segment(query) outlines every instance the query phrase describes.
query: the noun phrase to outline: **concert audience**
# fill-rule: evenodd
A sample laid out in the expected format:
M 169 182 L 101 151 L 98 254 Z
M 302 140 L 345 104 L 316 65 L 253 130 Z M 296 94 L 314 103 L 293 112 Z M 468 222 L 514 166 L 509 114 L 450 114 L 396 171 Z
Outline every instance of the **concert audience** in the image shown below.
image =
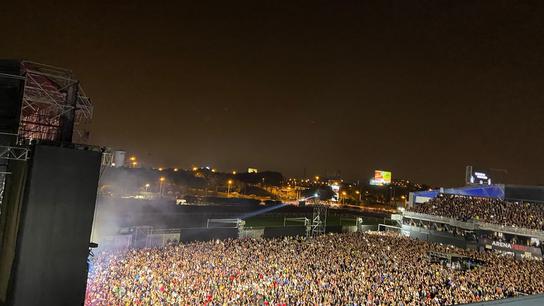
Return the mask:
M 447 217 L 465 221 L 472 220 L 502 225 L 519 227 L 531 229 L 544 230 L 544 204 L 540 204 L 521 202 L 510 202 L 497 199 L 469 197 L 450 195 L 440 195 L 439 197 L 432 199 L 428 202 L 415 205 L 411 210 L 415 212 Z
M 502 257 L 494 253 L 478 253 L 416 240 L 390 233 L 351 233 L 347 234 L 330 234 L 307 240 L 296 238 L 272 239 L 248 239 L 200 242 L 161 248 L 100 252 L 93 260 L 88 283 L 86 305 L 421 305 L 447 305 L 499 299 L 522 294 L 544 293 L 544 265 L 541 261 L 517 260 L 510 257 Z M 465 255 L 484 262 L 483 266 L 467 271 L 462 271 L 437 263 L 431 263 L 428 257 L 428 251 Z

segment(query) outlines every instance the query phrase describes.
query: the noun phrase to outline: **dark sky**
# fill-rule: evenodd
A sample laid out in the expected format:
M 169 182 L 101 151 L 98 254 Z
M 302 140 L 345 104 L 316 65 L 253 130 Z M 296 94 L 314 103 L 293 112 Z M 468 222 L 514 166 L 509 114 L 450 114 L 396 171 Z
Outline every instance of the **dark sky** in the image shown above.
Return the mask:
M 544 184 L 544 11 L 537 1 L 296 1 L 198 1 L 163 4 L 159 1 L 122 1 L 39 1 L 6 1 L 0 7 L 0 58 L 24 58 L 73 69 L 96 106 L 91 130 L 93 143 L 126 149 L 156 166 L 186 167 L 208 164 L 223 170 L 256 168 L 278 170 L 293 176 L 324 174 L 339 170 L 347 178 L 368 179 L 375 168 L 393 170 L 393 176 L 439 185 L 459 185 L 463 183 L 465 165 L 508 169 L 510 183 Z

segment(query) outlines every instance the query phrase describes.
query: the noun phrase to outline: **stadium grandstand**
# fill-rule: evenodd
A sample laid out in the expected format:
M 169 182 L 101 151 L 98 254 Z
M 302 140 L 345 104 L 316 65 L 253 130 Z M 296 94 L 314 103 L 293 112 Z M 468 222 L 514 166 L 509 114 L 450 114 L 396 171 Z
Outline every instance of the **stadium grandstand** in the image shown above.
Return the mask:
M 449 243 L 460 247 L 484 250 L 493 250 L 520 257 L 542 257 L 544 234 L 544 187 L 538 186 L 503 185 L 485 185 L 467 186 L 459 188 L 447 188 L 411 193 L 407 210 L 402 213 L 401 221 L 403 233 L 415 238 L 439 242 Z

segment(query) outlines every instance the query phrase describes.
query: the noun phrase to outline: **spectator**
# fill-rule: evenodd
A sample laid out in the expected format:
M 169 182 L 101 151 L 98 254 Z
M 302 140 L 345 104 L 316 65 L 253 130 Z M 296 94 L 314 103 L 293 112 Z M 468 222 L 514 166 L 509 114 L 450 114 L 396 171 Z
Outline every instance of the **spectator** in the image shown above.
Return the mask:
M 544 230 L 544 204 L 540 204 L 521 202 L 511 202 L 498 199 L 470 197 L 451 195 L 440 195 L 440 196 L 427 202 L 416 205 L 411 211 L 421 213 L 442 216 L 457 219 L 463 221 L 473 220 L 501 225 L 512 226 L 530 229 Z
M 544 267 L 541 261 L 518 260 L 508 257 L 501 257 L 493 253 L 478 253 L 416 240 L 392 234 L 374 233 L 352 233 L 346 234 L 325 235 L 309 240 L 292 238 L 278 239 L 249 239 L 201 242 L 162 248 L 102 252 L 93 259 L 93 268 L 89 276 L 86 305 L 317 305 L 374 305 L 385 304 L 408 305 L 418 304 L 447 305 L 500 299 L 521 294 L 544 293 Z M 427 256 L 429 251 L 445 252 L 468 256 L 485 262 L 484 266 L 468 271 L 461 271 L 444 265 L 431 263 Z

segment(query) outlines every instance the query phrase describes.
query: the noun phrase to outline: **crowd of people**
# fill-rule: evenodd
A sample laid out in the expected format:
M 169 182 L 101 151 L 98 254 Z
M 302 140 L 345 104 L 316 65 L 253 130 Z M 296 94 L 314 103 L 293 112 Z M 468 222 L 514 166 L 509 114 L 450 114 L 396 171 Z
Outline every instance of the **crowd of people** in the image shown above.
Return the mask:
M 446 305 L 500 299 L 521 294 L 544 293 L 544 265 L 541 261 L 529 260 L 520 260 L 491 253 L 479 253 L 411 239 L 397 234 L 385 233 L 350 233 L 346 234 L 329 234 L 310 239 L 294 238 L 272 239 L 246 239 L 200 242 L 148 249 L 136 249 L 120 251 L 100 251 L 93 259 L 88 281 L 86 305 L 422 305 Z M 470 257 L 483 262 L 482 266 L 466 271 L 459 270 L 449 265 L 430 262 L 429 255 L 430 251 L 457 254 Z
M 544 230 L 544 204 L 539 204 L 523 202 L 511 202 L 498 199 L 469 197 L 454 195 L 439 195 L 439 196 L 424 203 L 418 204 L 410 210 L 416 212 L 447 217 L 465 221 L 469 220 L 473 220 L 502 225 L 512 226 L 531 229 Z

